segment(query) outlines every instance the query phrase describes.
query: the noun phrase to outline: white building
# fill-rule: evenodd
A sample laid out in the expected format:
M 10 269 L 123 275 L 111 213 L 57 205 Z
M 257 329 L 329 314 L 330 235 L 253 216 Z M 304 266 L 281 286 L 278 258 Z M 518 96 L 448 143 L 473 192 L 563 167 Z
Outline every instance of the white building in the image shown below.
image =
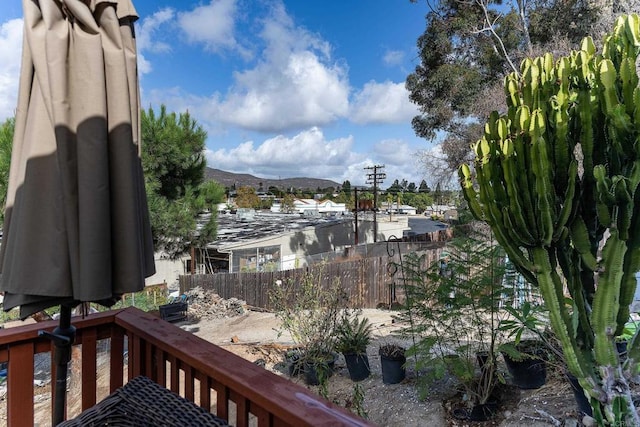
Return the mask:
M 400 204 L 400 205 L 396 202 L 393 203 L 384 205 L 382 206 L 387 206 L 387 212 L 392 213 L 398 214 L 415 215 L 417 214 L 417 210 L 416 208 L 409 205 Z
M 445 219 L 449 220 L 450 219 L 457 219 L 457 211 L 455 206 L 445 205 L 429 205 L 425 210 L 424 215 L 430 217 L 436 217 Z
M 316 213 L 321 214 L 342 214 L 347 212 L 346 205 L 343 203 L 339 203 L 329 200 L 299 199 L 294 199 L 294 205 L 293 212 L 301 214 L 312 214 Z M 283 212 L 282 209 L 281 201 L 274 201 L 270 212 L 279 213 Z

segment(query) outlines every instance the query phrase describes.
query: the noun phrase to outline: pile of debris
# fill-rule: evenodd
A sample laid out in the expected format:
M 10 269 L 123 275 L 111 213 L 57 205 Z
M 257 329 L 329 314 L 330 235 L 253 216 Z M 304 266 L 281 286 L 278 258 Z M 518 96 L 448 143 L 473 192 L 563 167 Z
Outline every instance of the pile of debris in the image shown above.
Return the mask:
M 211 291 L 205 290 L 200 287 L 196 287 L 186 293 L 188 304 L 188 309 L 189 315 L 203 320 L 211 319 L 228 318 L 243 315 L 248 310 L 246 302 L 236 298 L 224 299 L 217 294 Z

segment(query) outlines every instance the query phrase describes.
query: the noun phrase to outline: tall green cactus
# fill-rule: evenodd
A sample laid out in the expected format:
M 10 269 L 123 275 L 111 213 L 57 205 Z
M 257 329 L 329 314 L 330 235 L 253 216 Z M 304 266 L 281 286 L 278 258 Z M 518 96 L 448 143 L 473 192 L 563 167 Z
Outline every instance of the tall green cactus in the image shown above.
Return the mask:
M 569 369 L 578 379 L 590 399 L 595 420 L 601 425 L 640 425 L 630 394 L 629 383 L 640 378 L 640 338 L 631 339 L 628 359 L 622 364 L 615 347 L 615 336 L 620 334 L 627 320 L 636 285 L 634 274 L 640 269 L 640 93 L 636 62 L 640 49 L 640 18 L 635 14 L 618 18 L 613 32 L 605 38 L 602 52 L 598 54 L 592 40 L 586 37 L 578 51 L 554 61 L 550 54 L 523 61 L 520 74 L 513 73 L 504 80 L 508 111 L 502 116 L 495 112 L 490 115 L 483 136 L 474 146 L 476 157 L 473 167 L 464 164 L 459 171 L 463 192 L 474 215 L 488 223 L 518 269 L 528 280 L 539 286 L 550 314 L 552 327 L 560 340 Z M 565 288 L 571 294 L 571 305 L 565 298 Z

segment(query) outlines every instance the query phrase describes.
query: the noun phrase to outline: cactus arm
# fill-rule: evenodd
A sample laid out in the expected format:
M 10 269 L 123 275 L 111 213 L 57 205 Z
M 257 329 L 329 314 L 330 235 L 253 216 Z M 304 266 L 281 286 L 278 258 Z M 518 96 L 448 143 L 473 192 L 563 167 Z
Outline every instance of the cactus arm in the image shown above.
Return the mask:
M 620 307 L 616 321 L 618 329 L 616 331 L 617 336 L 621 334 L 625 324 L 628 320 L 630 315 L 630 306 L 633 302 L 637 284 L 635 273 L 640 270 L 640 249 L 636 248 L 634 249 L 628 249 L 625 258 L 624 272 L 621 280 L 620 301 Z
M 580 354 L 575 351 L 578 347 L 573 334 L 571 320 L 566 307 L 562 293 L 562 286 L 560 283 L 560 289 L 555 285 L 561 281 L 553 279 L 553 269 L 550 262 L 548 252 L 543 248 L 539 247 L 532 249 L 532 256 L 534 264 L 537 266 L 537 277 L 540 290 L 548 310 L 550 319 L 553 329 L 561 343 L 567 364 L 571 372 L 579 378 L 587 376 L 587 371 L 584 366 L 584 361 Z
M 586 300 L 584 293 L 584 289 L 579 281 L 580 255 L 574 250 L 567 245 L 565 241 L 556 251 L 558 263 L 567 281 L 567 286 L 575 307 L 574 313 L 577 313 L 578 318 L 578 322 L 577 326 L 580 330 L 583 341 L 583 348 L 592 348 L 593 344 L 592 333 L 589 317 L 591 310 Z M 577 259 L 572 259 L 572 256 Z
M 623 271 L 624 258 L 627 249 L 624 241 L 619 238 L 617 229 L 611 229 L 611 235 L 607 241 L 603 250 L 604 270 L 600 277 L 593 304 L 592 323 L 595 335 L 594 352 L 597 364 L 601 366 L 612 366 L 618 364 L 618 357 L 614 343 L 615 334 L 618 328 L 617 317 L 620 305 L 618 298 Z
M 534 225 L 536 221 L 534 207 L 536 194 L 533 184 L 535 180 L 530 167 L 531 162 L 530 149 L 529 151 L 530 142 L 528 137 L 524 132 L 529 130 L 530 122 L 530 110 L 525 104 L 516 111 L 514 123 L 515 127 L 514 131 L 515 135 L 513 139 L 517 171 L 517 183 L 521 197 L 524 213 L 528 224 Z M 537 232 L 537 226 L 529 226 L 532 233 Z
M 509 210 L 505 215 L 509 222 L 508 227 L 518 231 L 518 235 L 524 246 L 531 246 L 535 245 L 535 239 L 530 230 L 523 213 L 524 211 L 523 207 L 524 201 L 522 192 L 519 190 L 515 159 L 514 158 L 514 148 L 511 139 L 505 139 L 502 150 L 504 158 L 502 163 L 504 172 L 504 179 L 509 201 Z
M 535 67 L 532 60 L 526 57 L 522 62 L 521 66 L 522 78 L 526 83 L 521 87 L 522 99 L 523 103 L 530 106 L 533 106 L 533 108 L 537 108 L 537 103 L 534 98 L 537 87 L 537 83 L 531 74 L 535 74 L 534 73 L 531 68 Z
M 587 227 L 584 221 L 581 217 L 576 217 L 571 226 L 570 233 L 571 231 L 571 239 L 576 250 L 580 255 L 583 265 L 591 271 L 595 271 L 597 266 L 597 261 L 591 250 L 591 244 Z
M 581 144 L 584 157 L 583 161 L 584 163 L 583 168 L 586 174 L 585 178 L 588 179 L 588 175 L 593 168 L 593 154 L 594 142 L 592 112 L 591 99 L 591 94 L 588 89 L 592 83 L 592 75 L 587 64 L 587 54 L 584 50 L 577 53 L 573 66 L 577 68 L 576 76 L 579 90 L 576 97 L 577 121 L 578 119 L 579 139 Z
M 607 113 L 612 112 L 619 103 L 616 91 L 616 86 L 617 72 L 612 61 L 606 58 L 605 60 L 601 61 L 598 76 L 603 89 L 602 94 L 604 102 L 604 108 Z
M 520 104 L 519 89 L 517 81 L 517 77 L 514 73 L 510 73 L 505 79 L 505 93 L 507 97 L 507 107 L 516 107 Z
M 551 184 L 551 173 L 550 162 L 547 154 L 546 147 L 547 143 L 542 136 L 545 130 L 544 118 L 540 110 L 535 110 L 532 116 L 531 125 L 533 147 L 532 148 L 532 162 L 533 170 L 536 180 L 537 203 L 539 208 L 539 236 L 540 240 L 544 246 L 550 245 L 553 235 L 553 211 L 555 192 Z
M 635 68 L 635 63 L 632 58 L 628 57 L 622 61 L 620 68 L 620 78 L 622 85 L 622 91 L 626 114 L 630 117 L 633 117 L 635 108 L 634 95 L 634 91 L 638 86 L 639 80 Z
M 626 16 L 624 24 L 624 28 L 626 36 L 636 50 L 635 54 L 631 53 L 632 56 L 637 56 L 637 50 L 640 49 L 640 17 L 636 14 L 630 14 Z
M 634 102 L 635 108 L 633 118 L 634 118 L 635 126 L 636 131 L 640 131 L 640 87 L 636 87 L 634 90 Z M 633 147 L 637 154 L 638 150 L 638 147 Z
M 633 212 L 632 216 L 633 220 L 630 226 L 629 235 L 627 242 L 627 252 L 625 256 L 624 273 L 620 294 L 620 308 L 617 319 L 618 327 L 617 334 L 622 333 L 622 329 L 629 318 L 629 306 L 633 301 L 634 296 L 637 284 L 635 273 L 640 270 L 640 187 L 636 186 L 634 194 Z
M 550 103 L 552 112 L 549 116 L 555 133 L 554 142 L 554 159 L 556 174 L 556 183 L 564 183 L 568 180 L 566 172 L 569 166 L 572 147 L 569 141 L 569 118 L 568 109 L 570 97 L 569 86 L 569 80 L 570 62 L 568 58 L 560 58 L 557 63 L 556 68 L 557 90 L 555 94 L 551 96 Z
M 570 163 L 568 174 L 567 172 L 568 182 L 566 188 L 564 200 L 554 228 L 556 231 L 553 238 L 555 242 L 560 238 L 560 234 L 567 224 L 573 211 L 573 205 L 575 194 L 578 163 L 575 160 Z
M 597 165 L 594 169 L 594 177 L 596 181 L 596 206 L 597 216 L 600 222 L 603 226 L 608 227 L 611 225 L 611 211 L 612 207 L 615 202 L 615 198 L 610 190 L 611 184 L 611 179 L 606 174 L 606 170 L 603 165 Z
M 617 204 L 617 212 L 616 223 L 620 238 L 621 239 L 626 241 L 629 237 L 629 230 L 631 223 L 633 211 L 632 198 L 629 189 L 629 182 L 626 178 L 619 176 L 615 176 L 613 186 Z
M 474 190 L 471 174 L 471 170 L 467 164 L 462 164 L 459 169 L 459 175 L 464 197 L 467 202 L 471 212 L 477 220 L 486 220 L 483 210 L 478 200 L 478 195 L 475 189 Z
M 476 170 L 480 189 L 480 198 L 482 205 L 486 208 L 485 212 L 488 224 L 491 224 L 497 240 L 505 250 L 514 264 L 526 271 L 534 272 L 534 265 L 525 257 L 521 248 L 510 239 L 508 230 L 504 227 L 504 220 L 501 210 L 497 207 L 495 196 L 488 181 L 483 167 L 478 166 Z

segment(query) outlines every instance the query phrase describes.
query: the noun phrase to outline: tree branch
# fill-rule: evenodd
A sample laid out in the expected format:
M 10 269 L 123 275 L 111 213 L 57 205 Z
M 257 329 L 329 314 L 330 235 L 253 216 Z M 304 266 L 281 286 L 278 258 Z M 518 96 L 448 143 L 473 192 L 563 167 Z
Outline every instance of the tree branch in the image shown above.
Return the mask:
M 533 48 L 529 33 L 528 26 L 526 18 L 526 14 L 527 0 L 517 0 L 518 11 L 522 26 L 524 37 L 528 55 L 531 56 L 532 54 Z
M 519 74 L 519 71 L 512 62 L 501 38 L 495 31 L 494 27 L 496 22 L 502 17 L 502 14 L 498 14 L 493 22 L 491 22 L 487 5 L 483 0 L 475 0 L 476 5 L 478 5 L 482 10 L 485 18 L 485 22 L 487 26 L 477 31 L 477 33 L 490 32 L 495 39 L 498 43 L 501 51 L 510 67 L 516 74 Z

